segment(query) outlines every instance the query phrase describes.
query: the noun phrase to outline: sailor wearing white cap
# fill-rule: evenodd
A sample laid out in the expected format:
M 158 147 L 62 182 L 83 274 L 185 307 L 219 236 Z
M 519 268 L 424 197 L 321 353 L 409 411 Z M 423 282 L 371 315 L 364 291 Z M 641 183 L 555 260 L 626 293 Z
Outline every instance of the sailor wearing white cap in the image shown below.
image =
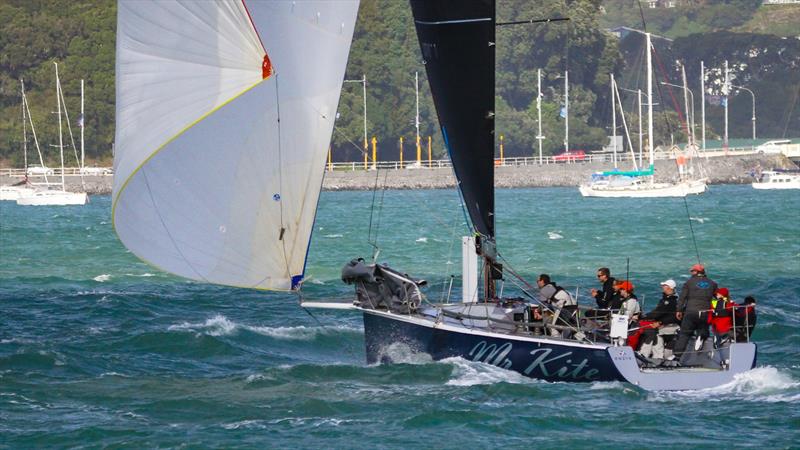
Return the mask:
M 664 336 L 669 335 L 674 335 L 678 327 L 678 321 L 675 315 L 677 304 L 677 295 L 675 294 L 676 282 L 671 278 L 660 283 L 662 291 L 662 297 L 657 306 L 650 312 L 642 318 L 642 321 L 652 321 L 651 329 L 650 327 L 643 332 L 640 352 L 643 356 L 660 360 L 665 359 L 665 343 Z

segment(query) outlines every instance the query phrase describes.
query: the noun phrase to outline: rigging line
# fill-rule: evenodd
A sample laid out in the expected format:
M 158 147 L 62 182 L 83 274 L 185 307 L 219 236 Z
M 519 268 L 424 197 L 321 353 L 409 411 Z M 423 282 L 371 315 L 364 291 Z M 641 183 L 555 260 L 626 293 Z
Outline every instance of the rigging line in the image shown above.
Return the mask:
M 536 19 L 532 19 L 519 21 L 501 22 L 496 22 L 495 25 L 498 26 L 514 25 L 523 24 L 532 24 L 545 23 L 566 21 L 570 21 L 570 17 L 556 17 L 558 18 Z
M 302 306 L 302 294 L 298 294 L 298 299 L 301 309 L 303 309 L 322 329 L 326 328 L 316 316 L 310 311 L 306 308 Z M 350 346 L 346 346 L 345 349 L 355 360 L 359 360 L 360 356 L 356 355 L 352 348 Z
M 370 208 L 370 215 L 368 229 L 367 243 L 371 244 L 371 245 L 375 246 L 371 241 L 372 237 L 373 223 L 373 218 L 375 206 L 375 200 L 377 191 L 379 175 L 380 170 L 376 170 L 375 183 L 372 192 L 373 190 L 372 200 Z
M 339 136 L 341 136 L 350 144 L 355 148 L 362 154 L 366 154 L 369 156 L 368 152 L 365 150 L 360 146 L 352 141 L 351 139 L 344 135 L 344 133 L 336 126 L 334 126 L 334 131 L 337 132 Z
M 687 219 L 689 223 L 690 230 L 694 246 L 696 254 L 697 262 L 701 263 L 698 247 L 695 235 L 691 221 L 691 218 L 688 205 L 688 201 L 684 195 L 683 199 L 687 215 Z
M 384 179 L 380 202 L 379 204 L 376 228 L 374 240 L 374 247 L 376 251 L 374 258 L 376 260 L 379 251 L 378 240 L 378 234 L 380 230 L 380 225 L 382 216 L 382 212 L 386 190 L 388 174 L 389 172 L 387 169 L 384 173 Z

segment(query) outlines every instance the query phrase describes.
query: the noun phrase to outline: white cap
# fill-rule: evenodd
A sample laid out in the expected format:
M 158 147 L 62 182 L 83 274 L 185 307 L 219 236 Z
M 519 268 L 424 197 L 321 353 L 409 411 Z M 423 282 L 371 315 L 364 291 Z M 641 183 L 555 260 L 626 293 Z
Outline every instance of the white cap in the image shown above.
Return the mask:
M 660 285 L 665 286 L 667 286 L 673 289 L 677 288 L 676 287 L 676 282 L 672 279 L 668 279 L 668 280 L 661 282 Z

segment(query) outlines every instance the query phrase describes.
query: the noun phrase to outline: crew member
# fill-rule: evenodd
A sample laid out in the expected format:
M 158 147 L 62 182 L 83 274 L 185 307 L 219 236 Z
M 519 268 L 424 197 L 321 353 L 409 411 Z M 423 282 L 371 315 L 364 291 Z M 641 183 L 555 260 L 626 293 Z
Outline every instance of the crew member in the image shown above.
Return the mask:
M 737 308 L 734 316 L 736 329 L 736 338 L 737 342 L 749 342 L 754 328 L 756 324 L 756 302 L 755 298 L 751 296 L 745 297 L 743 307 Z
M 728 288 L 723 287 L 716 289 L 715 296 L 711 301 L 711 312 L 709 319 L 715 340 L 715 346 L 720 347 L 731 342 L 732 338 L 733 322 L 734 310 L 737 305 L 729 299 L 730 294 Z
M 692 335 L 697 332 L 699 339 L 695 347 L 697 351 L 702 347 L 702 343 L 709 335 L 707 317 L 707 313 L 710 308 L 712 299 L 718 287 L 716 283 L 706 276 L 705 267 L 701 264 L 695 264 L 690 269 L 691 277 L 681 288 L 676 315 L 677 319 L 681 320 L 679 336 L 674 350 L 676 358 L 682 356 Z
M 597 277 L 602 286 L 602 290 L 592 289 L 591 292 L 592 297 L 594 298 L 599 309 L 608 309 L 613 297 L 615 293 L 614 286 L 616 284 L 616 280 L 612 277 L 611 277 L 609 268 L 602 267 L 597 270 Z
M 540 302 L 551 307 L 553 316 L 552 323 L 559 325 L 567 325 L 571 318 L 564 316 L 568 313 L 562 313 L 562 307 L 576 305 L 576 303 L 572 296 L 565 290 L 552 281 L 548 274 L 540 274 L 537 280 L 537 284 L 540 290 L 539 294 Z M 561 331 L 551 328 L 550 333 L 555 336 L 560 335 Z M 534 313 L 535 320 L 543 320 L 542 316 Z
M 665 356 L 665 346 L 664 335 L 674 334 L 678 327 L 679 322 L 676 317 L 677 305 L 678 298 L 675 293 L 676 283 L 673 279 L 669 279 L 659 283 L 662 290 L 662 296 L 656 307 L 642 318 L 639 325 L 643 330 L 641 342 L 640 354 L 645 357 L 664 360 Z

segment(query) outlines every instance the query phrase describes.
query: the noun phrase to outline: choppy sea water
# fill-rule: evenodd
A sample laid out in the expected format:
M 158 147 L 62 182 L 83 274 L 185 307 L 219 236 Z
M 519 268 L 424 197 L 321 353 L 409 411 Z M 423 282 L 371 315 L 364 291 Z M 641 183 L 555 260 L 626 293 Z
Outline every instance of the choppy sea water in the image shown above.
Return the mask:
M 736 301 L 753 294 L 759 301 L 759 321 L 754 336 L 759 344 L 758 366 L 729 385 L 699 392 L 649 393 L 622 383 L 571 384 L 536 381 L 498 368 L 458 359 L 433 362 L 424 355 L 406 354 L 402 364 L 366 366 L 360 317 L 344 311 L 314 311 L 312 317 L 299 307 L 297 296 L 205 285 L 174 278 L 140 262 L 117 241 L 110 223 L 110 197 L 94 197 L 87 207 L 19 207 L 8 202 L 0 202 L 0 448 L 102 446 L 144 447 L 355 448 L 561 447 L 724 446 L 796 447 L 800 439 L 800 200 L 798 192 L 758 192 L 747 186 L 715 186 L 708 194 L 687 199 L 581 199 L 576 189 L 500 190 L 497 195 L 499 249 L 508 266 L 530 279 L 545 271 L 585 300 L 597 267 L 609 266 L 617 277 L 628 273 L 648 311 L 656 304 L 659 282 L 667 278 L 683 281 L 698 252 L 711 277 L 730 289 Z M 353 294 L 339 279 L 341 265 L 352 257 L 371 257 L 376 233 L 381 261 L 429 281 L 428 297 L 439 300 L 447 294 L 449 275 L 460 271 L 460 236 L 465 233 L 464 215 L 454 191 L 386 191 L 379 213 L 371 192 L 323 192 L 309 257 L 304 296 L 312 300 L 344 299 Z M 509 281 L 503 289 L 508 296 L 517 288 Z

